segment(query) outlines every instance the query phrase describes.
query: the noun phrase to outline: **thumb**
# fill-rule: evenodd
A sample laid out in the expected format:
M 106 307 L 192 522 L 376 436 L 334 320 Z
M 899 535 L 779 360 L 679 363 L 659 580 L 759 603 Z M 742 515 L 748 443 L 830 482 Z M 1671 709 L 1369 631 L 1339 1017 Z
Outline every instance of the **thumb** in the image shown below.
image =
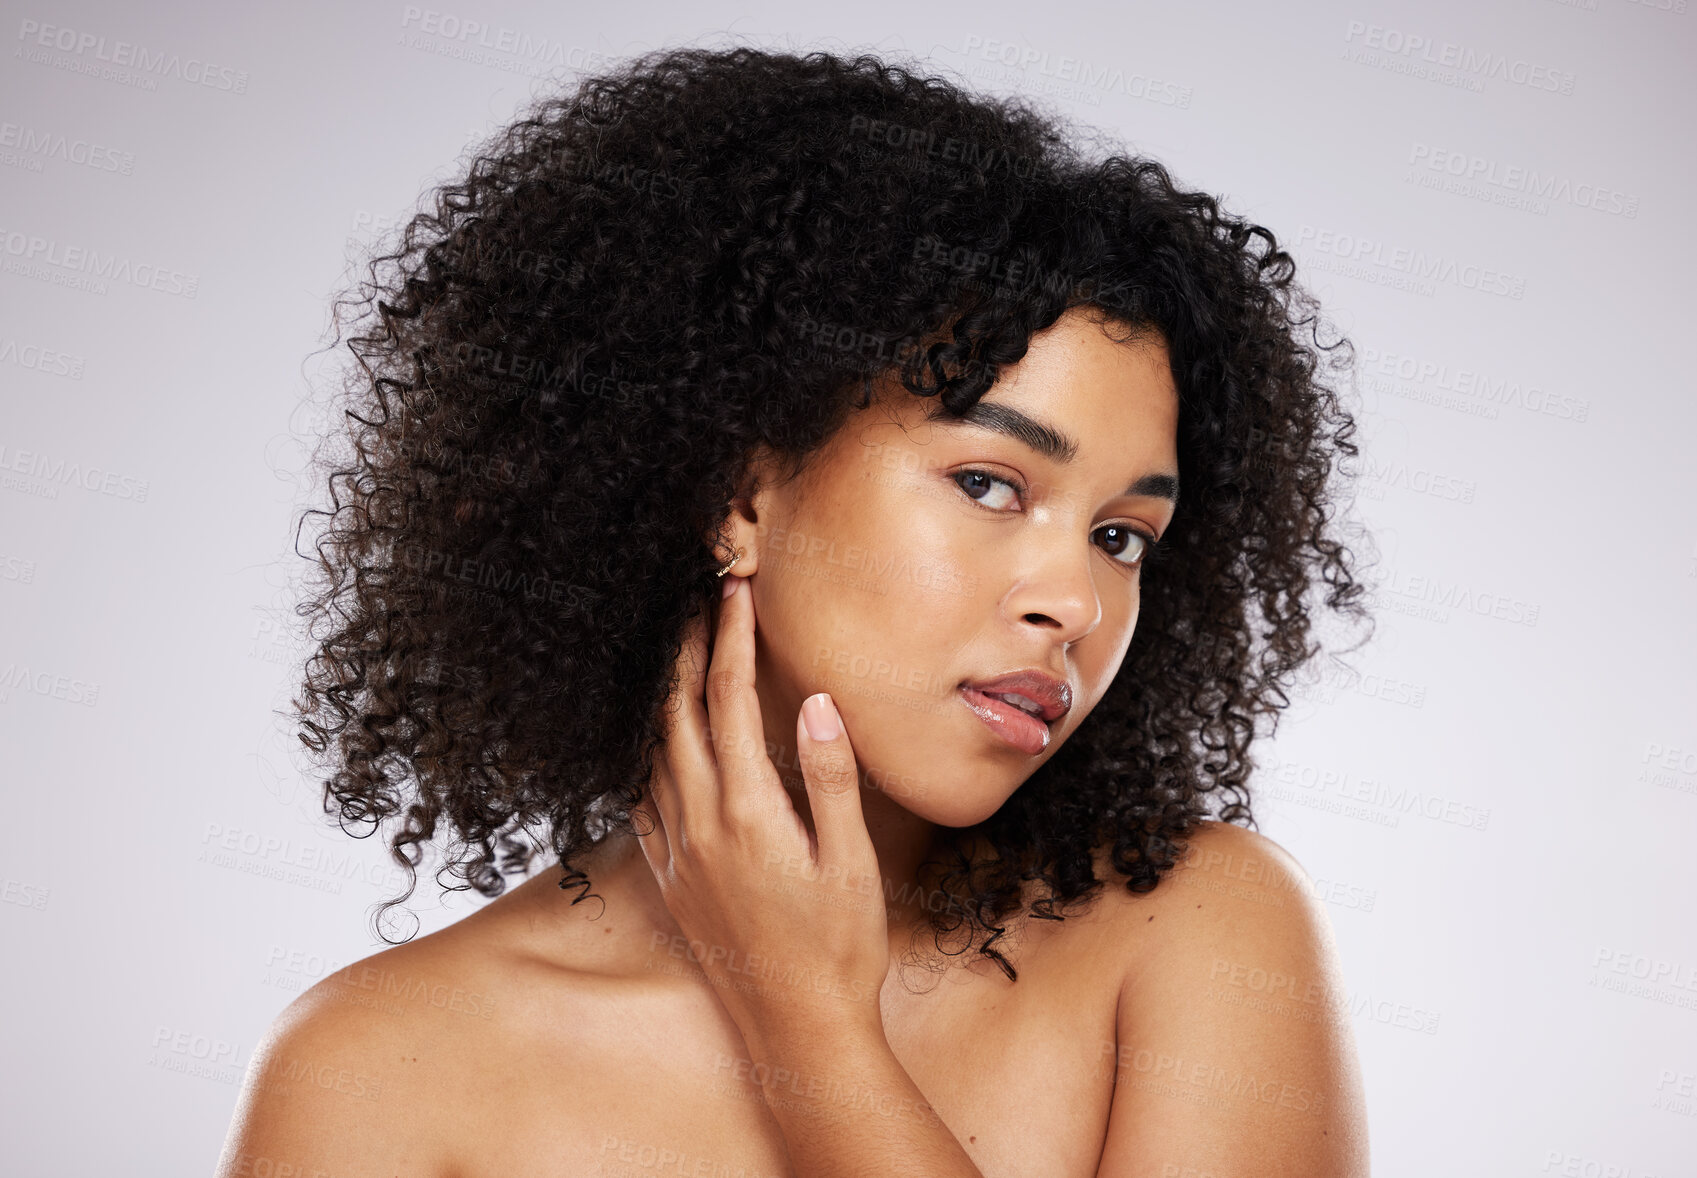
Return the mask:
M 819 864 L 858 868 L 871 846 L 862 808 L 859 777 L 855 754 L 831 695 L 820 692 L 805 699 L 798 721 L 798 752 L 815 827 Z

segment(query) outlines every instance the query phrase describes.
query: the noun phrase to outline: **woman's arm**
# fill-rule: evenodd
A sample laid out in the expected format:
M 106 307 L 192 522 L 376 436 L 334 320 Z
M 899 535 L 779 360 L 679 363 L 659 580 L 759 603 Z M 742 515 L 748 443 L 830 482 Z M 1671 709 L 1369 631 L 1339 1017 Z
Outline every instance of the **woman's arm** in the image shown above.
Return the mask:
M 981 1173 L 894 1055 L 879 1020 L 845 1020 L 838 1026 L 780 1028 L 769 1022 L 746 1041 L 770 1111 L 780 1125 L 797 1178 L 831 1178 L 872 1174 L 924 1178 L 981 1178 Z

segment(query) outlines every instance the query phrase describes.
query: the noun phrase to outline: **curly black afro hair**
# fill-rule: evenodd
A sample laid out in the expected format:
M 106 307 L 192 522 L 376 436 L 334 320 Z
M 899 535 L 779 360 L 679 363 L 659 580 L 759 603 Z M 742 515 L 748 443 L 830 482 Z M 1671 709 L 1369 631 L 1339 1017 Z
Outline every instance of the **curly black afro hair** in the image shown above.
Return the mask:
M 866 55 L 792 54 L 745 48 L 657 50 L 529 106 L 366 263 L 368 275 L 334 303 L 337 345 L 346 308 L 355 311 L 339 426 L 314 460 L 330 487 L 316 544 L 304 699 L 293 700 L 305 746 L 331 759 L 324 804 L 352 834 L 392 827 L 390 850 L 414 889 L 424 849 L 444 833 L 439 885 L 496 897 L 549 841 L 568 883 L 593 896 L 572 860 L 629 819 L 662 738 L 661 708 L 688 619 L 718 592 L 713 534 L 757 445 L 801 466 L 883 379 L 962 414 L 1069 308 L 1086 305 L 1166 342 L 1180 399 L 1178 447 L 1182 501 L 1142 586 L 1140 622 L 1116 680 L 1070 740 L 981 825 L 945 831 L 927 868 L 952 901 L 929 909 L 938 940 L 957 929 L 1014 977 L 993 945 L 1032 879 L 1046 887 L 1031 916 L 1096 895 L 1093 853 L 1105 846 L 1131 892 L 1152 890 L 1205 816 L 1252 825 L 1248 786 L 1258 719 L 1290 705 L 1284 689 L 1321 650 L 1309 615 L 1322 580 L 1325 607 L 1365 618 L 1348 550 L 1333 530 L 1355 422 L 1321 377 L 1353 362 L 1346 339 L 1322 346 L 1319 309 L 1270 231 L 1227 214 L 1215 197 L 1179 188 L 1160 162 L 1119 153 L 1093 162 L 1068 143 L 1055 116 Z

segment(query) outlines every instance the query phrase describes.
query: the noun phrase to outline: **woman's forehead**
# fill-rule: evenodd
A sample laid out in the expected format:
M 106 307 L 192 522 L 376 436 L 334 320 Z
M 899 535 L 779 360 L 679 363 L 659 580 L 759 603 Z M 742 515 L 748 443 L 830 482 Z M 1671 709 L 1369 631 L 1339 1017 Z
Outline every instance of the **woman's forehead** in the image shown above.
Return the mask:
M 877 383 L 877 394 L 861 413 L 862 424 L 884 422 L 924 436 L 932 425 L 975 425 L 1013 436 L 1050 457 L 1065 462 L 1087 450 L 1094 436 L 1134 422 L 1144 430 L 1176 426 L 1178 396 L 1165 343 L 1157 333 L 1128 339 L 1106 337 L 1096 326 L 1074 322 L 1034 336 L 1028 353 L 1018 363 L 1002 366 L 990 388 L 961 417 L 949 412 L 937 396 L 914 394 L 891 374 Z

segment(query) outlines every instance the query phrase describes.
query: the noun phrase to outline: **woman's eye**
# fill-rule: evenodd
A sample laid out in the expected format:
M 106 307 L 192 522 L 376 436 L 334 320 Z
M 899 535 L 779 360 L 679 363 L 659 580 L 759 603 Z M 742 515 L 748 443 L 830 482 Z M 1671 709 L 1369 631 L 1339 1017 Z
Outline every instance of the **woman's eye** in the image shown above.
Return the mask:
M 956 473 L 953 477 L 957 484 L 972 499 L 996 510 L 1002 509 L 995 503 L 985 501 L 991 490 L 989 484 L 998 484 L 1013 491 L 1013 499 L 1016 504 L 1019 498 L 1020 488 L 1011 481 L 980 470 L 969 470 Z
M 1113 536 L 1113 547 L 1108 550 L 1110 556 L 1131 567 L 1140 567 L 1151 548 L 1153 541 L 1145 534 L 1122 525 L 1111 524 L 1097 530 L 1098 535 L 1108 534 Z M 1130 559 L 1122 559 L 1121 554 L 1128 551 L 1132 554 Z
M 1139 568 L 1154 545 L 1153 538 L 1142 532 L 1121 524 L 1110 524 L 1097 529 L 1096 535 L 1109 537 L 1103 548 L 1112 558 L 1132 568 Z M 975 501 L 995 510 L 1005 510 L 1006 500 L 996 501 L 996 484 L 1012 493 L 1012 501 L 1017 504 L 1024 490 L 1012 481 L 981 470 L 965 470 L 952 476 L 961 490 Z

